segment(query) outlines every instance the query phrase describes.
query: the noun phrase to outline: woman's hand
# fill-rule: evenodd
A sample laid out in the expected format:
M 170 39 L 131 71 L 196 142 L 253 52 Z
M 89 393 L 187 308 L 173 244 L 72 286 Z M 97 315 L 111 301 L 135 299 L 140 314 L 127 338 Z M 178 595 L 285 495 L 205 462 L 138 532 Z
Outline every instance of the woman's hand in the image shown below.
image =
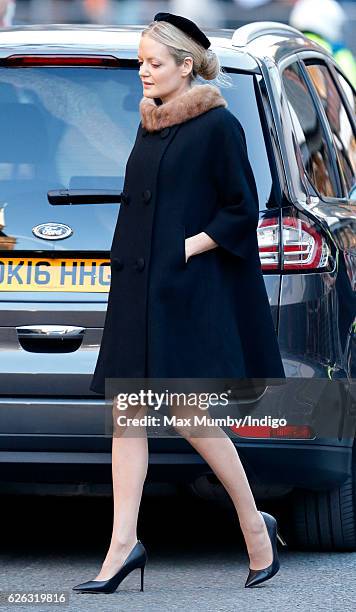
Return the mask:
M 209 235 L 204 232 L 200 233 L 192 236 L 185 239 L 185 255 L 186 263 L 190 257 L 204 252 L 213 248 L 216 248 L 218 245 Z
M 191 255 L 194 254 L 194 250 L 192 253 L 192 238 L 194 238 L 195 237 L 190 237 L 185 239 L 185 262 L 187 263 L 188 260 Z

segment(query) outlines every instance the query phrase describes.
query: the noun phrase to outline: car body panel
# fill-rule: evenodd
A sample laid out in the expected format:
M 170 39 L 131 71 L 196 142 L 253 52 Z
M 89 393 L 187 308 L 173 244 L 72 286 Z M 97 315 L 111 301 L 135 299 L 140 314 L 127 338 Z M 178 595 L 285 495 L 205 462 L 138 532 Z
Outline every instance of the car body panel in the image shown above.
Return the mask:
M 294 129 L 281 84 L 281 73 L 290 62 L 299 62 L 308 57 L 323 59 L 332 67 L 336 64 L 332 57 L 311 40 L 286 33 L 258 36 L 245 47 L 231 47 L 234 30 L 205 29 L 223 66 L 230 70 L 252 75 L 264 131 L 267 163 L 271 178 L 271 195 L 260 208 L 260 221 L 275 217 L 279 223 L 287 216 L 308 219 L 325 233 L 330 245 L 332 266 L 327 272 L 289 273 L 280 257 L 280 269 L 263 274 L 287 377 L 296 380 L 344 380 L 351 384 L 356 371 L 356 330 L 347 328 L 355 299 L 356 241 L 349 240 L 355 228 L 355 202 L 339 199 L 320 202 L 308 191 L 296 158 Z M 89 383 L 97 357 L 106 310 L 107 292 L 2 291 L 0 305 L 0 422 L 0 462 L 7 467 L 7 478 L 29 482 L 39 465 L 73 468 L 72 479 L 87 477 L 94 464 L 106 468 L 106 480 L 110 461 L 110 435 L 106 432 L 111 409 L 102 397 L 89 391 Z M 264 440 L 232 438 L 241 455 L 252 485 L 261 491 L 261 481 L 282 493 L 301 486 L 332 488 L 344 481 L 350 472 L 355 423 L 353 401 L 340 402 L 335 409 L 325 400 L 324 414 L 320 402 L 299 404 L 295 397 L 285 398 L 285 390 L 276 389 L 280 403 L 277 408 L 274 395 L 264 404 L 259 401 L 258 408 L 284 415 L 294 417 L 316 429 L 316 436 L 311 440 Z M 142 26 L 117 26 L 37 25 L 6 28 L 0 32 L 0 74 L 9 56 L 43 54 L 112 56 L 118 59 L 118 68 L 133 68 Z M 173 477 L 190 482 L 209 471 L 206 463 L 185 441 L 170 437 L 163 439 L 150 439 L 150 466 L 156 466 L 150 477 L 160 479 Z M 86 330 L 79 345 L 69 344 L 67 352 L 59 351 L 47 340 L 35 350 L 19 337 L 17 327 L 34 324 L 83 326 Z M 90 254 L 99 258 L 108 255 L 111 235 L 109 230 Z M 71 225 L 72 220 L 68 206 L 53 210 L 53 219 Z M 55 254 L 76 255 L 62 243 L 54 241 L 46 250 Z M 117 206 L 106 205 L 108 212 L 108 227 L 113 229 L 117 213 Z M 251 159 L 255 159 L 254 139 L 247 133 Z M 32 225 L 50 220 L 41 215 Z M 329 427 L 322 433 L 323 417 Z M 94 471 L 92 479 L 103 477 Z M 131 125 L 138 121 L 138 110 Z

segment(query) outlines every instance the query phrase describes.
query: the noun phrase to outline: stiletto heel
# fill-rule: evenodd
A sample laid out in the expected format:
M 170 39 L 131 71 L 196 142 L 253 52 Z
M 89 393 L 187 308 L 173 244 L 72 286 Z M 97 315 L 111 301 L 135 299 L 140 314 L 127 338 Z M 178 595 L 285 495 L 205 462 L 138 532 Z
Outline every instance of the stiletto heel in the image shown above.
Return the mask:
M 141 541 L 139 539 L 116 574 L 107 580 L 101 581 L 93 580 L 74 586 L 72 590 L 83 593 L 113 593 L 121 582 L 129 573 L 135 569 L 141 568 L 141 591 L 143 591 L 144 568 L 148 558 L 147 553 Z
M 281 545 L 286 547 L 288 546 L 286 542 L 283 538 L 277 528 L 277 537 L 281 544 Z
M 141 568 L 141 591 L 145 590 L 144 589 L 144 566 L 145 568 L 144 564 Z
M 280 539 L 282 544 L 286 546 L 286 544 L 279 534 L 277 528 L 277 521 L 273 516 L 267 513 L 260 511 L 266 525 L 268 534 L 271 541 L 273 557 L 272 562 L 268 567 L 260 569 L 253 569 L 249 568 L 249 573 L 244 587 L 251 587 L 261 583 L 273 577 L 279 570 L 280 566 L 277 549 L 277 538 Z

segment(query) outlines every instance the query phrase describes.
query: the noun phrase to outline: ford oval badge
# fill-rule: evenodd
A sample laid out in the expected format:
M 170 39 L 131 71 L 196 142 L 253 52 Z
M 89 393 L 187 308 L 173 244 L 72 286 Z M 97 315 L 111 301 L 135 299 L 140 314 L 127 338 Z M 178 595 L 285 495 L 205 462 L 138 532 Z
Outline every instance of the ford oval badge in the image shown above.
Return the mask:
M 52 222 L 48 222 L 37 225 L 32 228 L 32 232 L 36 237 L 48 240 L 58 240 L 67 238 L 73 234 L 72 228 L 65 224 Z

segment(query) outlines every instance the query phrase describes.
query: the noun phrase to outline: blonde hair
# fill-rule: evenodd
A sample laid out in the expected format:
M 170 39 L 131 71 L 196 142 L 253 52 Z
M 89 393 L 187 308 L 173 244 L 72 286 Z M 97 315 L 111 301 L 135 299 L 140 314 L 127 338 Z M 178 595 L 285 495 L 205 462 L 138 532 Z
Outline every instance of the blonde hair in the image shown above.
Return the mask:
M 189 76 L 190 82 L 196 81 L 199 75 L 205 80 L 214 80 L 218 86 L 231 86 L 231 79 L 221 67 L 218 57 L 215 52 L 210 49 L 205 49 L 201 44 L 197 42 L 174 25 L 164 21 L 152 21 L 142 32 L 142 36 L 148 35 L 153 39 L 167 46 L 169 52 L 174 59 L 177 65 L 182 65 L 187 54 L 193 58 L 193 66 Z

